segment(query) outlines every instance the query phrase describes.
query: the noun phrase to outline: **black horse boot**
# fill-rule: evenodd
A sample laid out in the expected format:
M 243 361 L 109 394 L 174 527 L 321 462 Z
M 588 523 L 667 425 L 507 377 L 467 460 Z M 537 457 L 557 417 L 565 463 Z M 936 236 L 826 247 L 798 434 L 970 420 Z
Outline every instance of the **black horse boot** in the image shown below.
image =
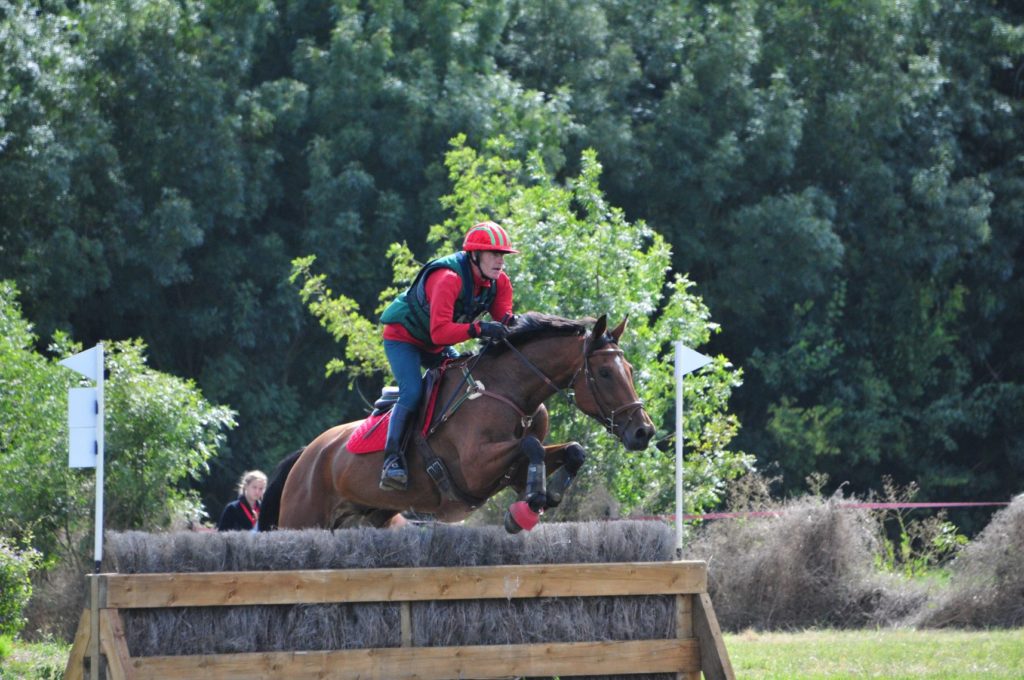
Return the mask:
M 404 455 L 401 449 L 401 445 L 407 423 L 413 412 L 397 403 L 392 407 L 384 451 L 386 455 L 382 468 L 379 488 L 383 490 L 393 490 L 402 491 L 406 490 L 408 483 L 408 475 Z

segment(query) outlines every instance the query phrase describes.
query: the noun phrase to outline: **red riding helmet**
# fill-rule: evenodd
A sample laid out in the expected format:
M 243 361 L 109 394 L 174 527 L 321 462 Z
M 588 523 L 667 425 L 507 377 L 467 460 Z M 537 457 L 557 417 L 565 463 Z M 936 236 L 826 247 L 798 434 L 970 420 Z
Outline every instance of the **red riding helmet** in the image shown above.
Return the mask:
M 503 228 L 494 222 L 486 221 L 476 225 L 466 234 L 463 245 L 463 251 L 495 251 L 505 253 L 516 253 L 520 252 L 512 247 L 512 242 Z

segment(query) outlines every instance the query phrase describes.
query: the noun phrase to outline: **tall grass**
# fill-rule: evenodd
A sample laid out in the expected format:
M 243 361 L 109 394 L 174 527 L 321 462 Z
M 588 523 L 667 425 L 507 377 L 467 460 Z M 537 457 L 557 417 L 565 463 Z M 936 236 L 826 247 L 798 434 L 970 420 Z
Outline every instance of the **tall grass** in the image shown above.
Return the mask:
M 0 680 L 59 680 L 63 675 L 70 651 L 70 644 L 53 640 L 31 643 L 15 640 L 6 656 L 0 658 Z

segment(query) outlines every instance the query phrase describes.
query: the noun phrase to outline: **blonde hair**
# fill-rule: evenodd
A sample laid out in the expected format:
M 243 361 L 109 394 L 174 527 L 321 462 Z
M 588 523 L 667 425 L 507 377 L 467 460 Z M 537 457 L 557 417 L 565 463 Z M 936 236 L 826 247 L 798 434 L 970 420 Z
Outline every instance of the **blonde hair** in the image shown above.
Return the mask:
M 261 480 L 266 484 L 268 481 L 266 474 L 259 470 L 250 470 L 242 474 L 237 486 L 237 492 L 239 495 L 243 494 L 248 485 L 257 480 Z

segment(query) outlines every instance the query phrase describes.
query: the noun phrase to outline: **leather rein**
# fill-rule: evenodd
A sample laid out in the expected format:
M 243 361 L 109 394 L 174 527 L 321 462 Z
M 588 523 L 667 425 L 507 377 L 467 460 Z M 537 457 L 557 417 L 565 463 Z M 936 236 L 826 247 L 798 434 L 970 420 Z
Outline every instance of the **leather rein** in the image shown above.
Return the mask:
M 584 342 L 583 363 L 568 382 L 567 387 L 574 386 L 582 370 L 589 389 L 599 410 L 599 415 L 594 417 L 613 436 L 619 437 L 619 432 L 629 426 L 636 414 L 643 407 L 643 401 L 639 399 L 611 409 L 607 408 L 598 391 L 596 381 L 590 367 L 590 357 L 597 354 L 616 354 L 624 358 L 624 351 L 620 348 L 605 348 L 587 352 Z M 566 389 L 558 386 L 536 366 L 506 338 L 503 342 L 529 369 L 542 379 L 552 392 L 562 394 L 570 405 L 576 405 L 573 396 Z M 528 415 L 510 399 L 502 395 L 482 389 L 478 394 L 490 397 L 510 406 L 520 417 L 524 431 L 529 428 L 535 414 Z M 621 412 L 628 412 L 629 416 L 623 426 L 619 426 L 615 419 Z

